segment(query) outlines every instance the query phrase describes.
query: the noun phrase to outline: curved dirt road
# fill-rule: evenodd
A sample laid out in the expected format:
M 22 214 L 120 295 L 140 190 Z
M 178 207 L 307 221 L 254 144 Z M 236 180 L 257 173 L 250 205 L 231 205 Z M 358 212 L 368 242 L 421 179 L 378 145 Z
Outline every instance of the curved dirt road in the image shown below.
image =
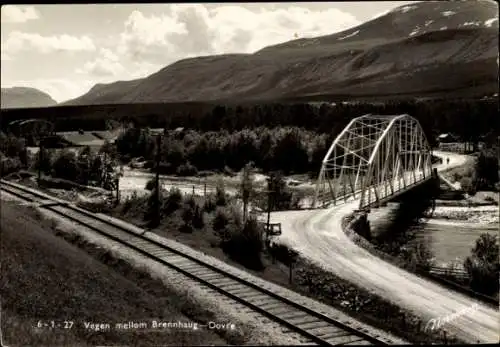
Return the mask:
M 499 341 L 499 311 L 482 304 L 472 299 L 407 272 L 372 255 L 352 242 L 341 229 L 341 218 L 357 208 L 358 201 L 356 200 L 333 208 L 322 210 L 277 212 L 272 215 L 273 222 L 281 222 L 283 233 L 280 240 L 298 250 L 305 256 L 322 265 L 337 275 L 364 287 L 403 307 L 407 308 L 423 318 L 425 322 L 433 318 L 444 318 L 452 314 L 456 317 L 440 328 L 470 343 L 491 343 Z M 444 164 L 434 166 L 440 171 L 463 164 L 467 160 L 466 156 L 443 152 L 434 152 L 434 154 L 444 158 Z M 446 158 L 450 158 L 450 163 L 446 165 Z

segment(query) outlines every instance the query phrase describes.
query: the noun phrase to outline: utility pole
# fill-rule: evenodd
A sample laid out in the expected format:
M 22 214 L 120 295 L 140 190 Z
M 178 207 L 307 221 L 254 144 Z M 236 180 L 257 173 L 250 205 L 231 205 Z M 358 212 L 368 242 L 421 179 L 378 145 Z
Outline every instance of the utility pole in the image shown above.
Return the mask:
M 272 176 L 267 179 L 268 181 L 268 187 L 267 191 L 268 195 L 268 205 L 266 229 L 266 242 L 267 240 L 270 229 L 270 215 L 273 203 L 274 202 L 272 198 L 272 194 L 274 193 L 273 185 L 274 186 L 273 181 L 274 177 Z
M 43 147 L 43 137 L 40 137 L 39 140 L 39 155 L 38 172 L 38 184 L 39 188 L 41 184 L 41 170 L 43 154 L 42 155 Z
M 155 188 L 156 186 L 155 193 L 155 218 L 154 222 L 155 226 L 159 225 L 161 220 L 160 215 L 160 171 L 161 151 L 161 147 L 162 141 L 161 136 L 159 133 L 157 136 L 157 144 L 156 163 L 156 167 Z

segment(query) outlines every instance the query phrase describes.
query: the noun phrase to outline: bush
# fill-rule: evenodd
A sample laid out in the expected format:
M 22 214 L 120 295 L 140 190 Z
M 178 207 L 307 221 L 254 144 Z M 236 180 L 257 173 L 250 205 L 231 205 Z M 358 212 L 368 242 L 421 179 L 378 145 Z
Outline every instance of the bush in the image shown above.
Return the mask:
M 191 223 L 193 219 L 194 213 L 194 211 L 192 207 L 187 204 L 186 203 L 183 207 L 182 214 L 182 218 L 185 223 Z
M 182 176 L 193 176 L 197 175 L 198 171 L 197 168 L 188 162 L 185 164 L 183 164 L 178 167 L 176 171 L 177 175 Z
M 219 232 L 225 229 L 227 225 L 229 222 L 230 218 L 226 210 L 222 208 L 218 208 L 216 212 L 215 216 L 213 220 L 213 227 L 214 231 Z
M 193 228 L 193 224 L 192 226 L 191 222 L 184 222 L 180 229 L 181 232 L 186 233 L 192 233 L 194 229 Z
M 155 218 L 156 216 L 156 207 L 157 202 L 156 189 L 153 189 L 147 199 L 146 209 L 144 211 L 144 220 L 150 222 L 156 222 Z M 160 195 L 159 200 L 160 198 L 160 205 L 161 203 L 161 195 Z M 161 209 L 160 209 L 159 213 L 161 214 Z M 160 192 L 158 193 L 160 194 L 162 193 Z M 161 215 L 160 216 L 160 220 L 161 219 Z
M 194 198 L 194 196 L 190 195 L 185 199 L 184 203 L 192 210 L 194 210 L 197 204 Z
M 492 196 L 488 196 L 484 198 L 485 201 L 491 203 L 496 203 L 496 201 Z
M 482 150 L 476 162 L 475 169 L 476 182 L 475 183 L 479 190 L 488 190 L 492 188 L 495 184 L 499 182 L 499 163 L 498 154 L 495 150 L 490 149 L 486 150 Z
M 476 191 L 473 182 L 472 178 L 468 177 L 462 177 L 460 180 L 460 184 L 462 188 L 463 191 L 472 196 L 475 195 Z
M 216 200 L 215 202 L 217 206 L 226 206 L 227 204 L 227 200 L 224 185 L 222 180 L 221 180 L 217 183 L 216 190 Z
M 18 158 L 14 158 L 0 157 L 1 164 L 0 169 L 0 177 L 19 171 L 22 167 L 22 163 L 21 162 Z
M 268 250 L 271 256 L 275 259 L 288 266 L 293 263 L 294 263 L 298 255 L 298 253 L 294 250 L 290 248 L 283 244 L 277 243 L 273 243 L 269 246 Z
M 257 270 L 261 270 L 264 268 L 261 257 L 262 249 L 262 229 L 255 218 L 249 218 L 243 226 L 243 228 L 236 223 L 228 224 L 227 239 L 220 240 L 223 251 L 233 259 L 249 269 Z
M 123 203 L 121 209 L 120 213 L 125 216 L 129 211 L 133 209 L 137 209 L 137 206 L 145 199 L 139 197 L 136 191 L 134 191 L 131 196 L 127 197 Z
M 204 227 L 205 223 L 204 219 L 203 210 L 197 205 L 196 205 L 194 210 L 192 222 L 194 228 L 195 227 L 197 229 L 201 229 Z
M 161 207 L 162 212 L 166 214 L 166 215 L 170 215 L 171 214 L 180 208 L 182 201 L 183 197 L 181 192 L 177 187 L 176 189 L 175 187 L 170 189 L 165 198 Z
M 53 171 L 54 177 L 56 177 L 73 181 L 76 181 L 79 175 L 80 171 L 77 163 L 76 156 L 73 152 L 68 151 L 64 150 L 55 160 L 53 166 Z
M 208 195 L 205 200 L 203 208 L 205 212 L 209 213 L 215 211 L 217 206 L 215 201 L 215 197 L 212 195 Z
M 499 292 L 499 284 L 498 282 L 500 266 L 498 258 L 499 254 L 499 247 L 496 236 L 490 234 L 484 233 L 477 239 L 474 247 L 471 251 L 472 254 L 464 261 L 464 266 L 470 277 L 470 287 L 474 291 L 488 295 L 492 295 Z
M 152 179 L 148 180 L 145 186 L 145 189 L 151 191 L 156 188 L 156 179 L 154 178 L 150 178 Z

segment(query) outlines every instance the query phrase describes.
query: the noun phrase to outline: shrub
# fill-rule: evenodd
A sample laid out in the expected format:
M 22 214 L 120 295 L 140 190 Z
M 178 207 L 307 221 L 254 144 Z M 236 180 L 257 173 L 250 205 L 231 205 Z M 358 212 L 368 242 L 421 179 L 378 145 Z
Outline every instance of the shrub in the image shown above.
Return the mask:
M 1 164 L 0 169 L 0 176 L 2 177 L 11 173 L 19 171 L 22 167 L 22 165 L 21 161 L 17 158 L 10 158 L 4 157 L 2 158 L 0 157 Z
M 472 196 L 475 195 L 476 191 L 473 182 L 472 178 L 468 177 L 462 177 L 460 180 L 460 184 L 463 190 L 464 191 L 468 194 Z
M 191 222 L 190 221 L 188 222 L 185 221 L 182 225 L 180 229 L 181 232 L 186 233 L 192 233 L 193 231 L 193 226 Z
M 227 204 L 227 200 L 224 185 L 222 180 L 221 180 L 217 183 L 216 190 L 216 200 L 215 202 L 217 206 L 224 206 Z
M 483 199 L 487 202 L 492 203 L 496 203 L 496 201 L 492 196 L 488 196 Z
M 197 229 L 201 229 L 205 226 L 203 211 L 198 205 L 196 205 L 194 211 L 192 221 L 193 227 L 195 227 Z
M 249 218 L 243 226 L 233 223 L 227 225 L 227 238 L 220 241 L 223 251 L 227 254 L 234 260 L 238 262 L 242 265 L 250 269 L 257 270 L 261 270 L 264 268 L 261 257 L 262 247 L 262 232 L 261 227 L 255 218 Z
M 154 178 L 150 178 L 152 179 L 148 180 L 145 186 L 145 189 L 151 191 L 154 189 L 155 189 L 156 185 L 156 179 Z
M 179 209 L 181 205 L 183 196 L 182 195 L 181 191 L 177 188 L 176 189 L 175 187 L 170 189 L 168 193 L 166 195 L 165 199 L 163 199 L 163 203 L 161 209 L 164 214 L 169 215 Z
M 215 197 L 212 195 L 208 195 L 205 200 L 203 208 L 205 212 L 209 213 L 215 211 L 217 206 L 215 201 Z
M 271 243 L 271 244 L 268 249 L 269 252 L 272 257 L 286 265 L 289 265 L 295 261 L 298 255 L 298 253 L 294 250 L 283 244 L 279 243 Z
M 496 182 L 498 183 L 495 183 L 494 187 L 495 191 L 500 192 L 500 182 Z
M 157 201 L 156 190 L 157 189 L 153 189 L 147 199 L 147 206 L 144 212 L 144 220 L 147 221 L 151 222 L 155 222 Z M 161 195 L 159 198 L 161 204 Z M 161 209 L 159 212 L 161 213 Z M 161 192 L 158 193 L 161 194 Z M 160 217 L 161 220 L 161 215 Z
M 120 211 L 122 215 L 124 215 L 128 213 L 132 208 L 133 206 L 137 206 L 139 199 L 138 195 L 136 191 L 134 191 L 131 196 L 127 197 L 123 203 Z
M 55 177 L 56 177 L 73 181 L 77 181 L 76 180 L 80 172 L 77 162 L 75 154 L 72 152 L 64 150 L 55 160 L 53 166 L 53 173 Z
M 229 222 L 229 216 L 226 210 L 222 208 L 218 208 L 216 212 L 215 216 L 213 220 L 213 229 L 217 232 L 219 232 L 225 229 L 225 228 Z
M 194 196 L 190 195 L 185 199 L 185 205 L 186 205 L 192 210 L 194 210 L 197 204 L 194 198 Z
M 464 266 L 470 277 L 470 287 L 474 291 L 488 295 L 492 295 L 498 292 L 499 286 L 498 282 L 500 266 L 498 259 L 499 253 L 499 247 L 496 236 L 490 234 L 484 233 L 477 239 L 474 247 L 471 251 L 472 254 L 464 261 Z
M 182 164 L 178 167 L 176 171 L 177 175 L 182 176 L 193 176 L 197 175 L 198 171 L 196 167 L 191 164 L 192 163 L 187 162 L 186 164 Z
M 182 211 L 182 218 L 185 223 L 191 223 L 193 219 L 194 213 L 194 208 L 188 204 L 184 204 Z

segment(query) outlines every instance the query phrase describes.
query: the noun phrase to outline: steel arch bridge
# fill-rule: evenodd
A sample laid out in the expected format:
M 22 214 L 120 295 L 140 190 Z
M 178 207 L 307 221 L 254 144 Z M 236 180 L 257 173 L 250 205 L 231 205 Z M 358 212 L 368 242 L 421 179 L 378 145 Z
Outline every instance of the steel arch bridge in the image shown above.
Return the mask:
M 324 158 L 317 182 L 313 206 L 322 207 L 359 198 L 359 209 L 381 204 L 392 198 L 409 190 L 432 177 L 432 152 L 424 132 L 419 122 L 414 118 L 406 114 L 400 115 L 374 115 L 368 114 L 352 120 L 335 139 Z

